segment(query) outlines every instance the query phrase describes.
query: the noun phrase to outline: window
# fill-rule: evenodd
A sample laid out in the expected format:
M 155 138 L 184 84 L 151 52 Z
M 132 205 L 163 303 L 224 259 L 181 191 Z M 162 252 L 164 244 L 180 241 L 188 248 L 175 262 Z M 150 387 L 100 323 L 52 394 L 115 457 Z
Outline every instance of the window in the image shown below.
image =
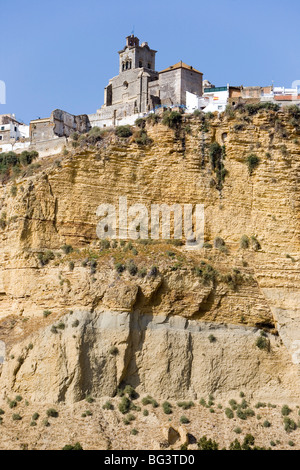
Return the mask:
M 0 142 L 3 138 L 0 134 Z
M 140 59 L 139 64 L 139 68 L 142 68 L 143 67 L 143 63 Z
M 14 130 L 16 133 L 17 131 L 17 127 L 15 125 Z
M 5 127 L 3 126 L 1 126 L 1 130 L 5 130 Z
M 151 69 L 151 65 L 152 64 L 148 63 L 148 69 Z

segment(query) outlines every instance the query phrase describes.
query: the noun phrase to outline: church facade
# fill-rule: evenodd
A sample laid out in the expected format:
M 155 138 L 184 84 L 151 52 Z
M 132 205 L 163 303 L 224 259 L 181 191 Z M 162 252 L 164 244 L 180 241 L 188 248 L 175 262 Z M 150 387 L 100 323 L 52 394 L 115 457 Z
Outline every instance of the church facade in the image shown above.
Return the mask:
M 106 127 L 124 124 L 133 124 L 138 117 L 144 116 L 159 106 L 175 107 L 180 106 L 186 106 L 186 100 L 187 92 L 198 97 L 202 96 L 202 84 L 203 74 L 187 64 L 180 62 L 160 72 L 156 72 L 155 61 L 157 51 L 150 48 L 146 42 L 141 44 L 137 37 L 131 35 L 126 38 L 126 45 L 119 53 L 119 75 L 112 78 L 105 89 L 104 94 L 104 105 L 94 114 L 88 116 L 92 126 Z

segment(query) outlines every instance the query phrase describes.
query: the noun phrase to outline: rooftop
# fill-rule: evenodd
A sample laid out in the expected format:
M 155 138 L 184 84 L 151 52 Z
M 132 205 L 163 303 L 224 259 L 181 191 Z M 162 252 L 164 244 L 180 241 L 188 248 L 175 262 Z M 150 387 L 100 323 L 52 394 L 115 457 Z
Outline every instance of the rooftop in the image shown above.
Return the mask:
M 162 73 L 178 69 L 182 68 L 185 69 L 190 70 L 192 71 L 200 74 L 203 75 L 202 73 L 191 66 L 190 66 L 186 64 L 181 61 L 174 65 L 169 67 L 168 68 L 161 71 L 158 73 Z

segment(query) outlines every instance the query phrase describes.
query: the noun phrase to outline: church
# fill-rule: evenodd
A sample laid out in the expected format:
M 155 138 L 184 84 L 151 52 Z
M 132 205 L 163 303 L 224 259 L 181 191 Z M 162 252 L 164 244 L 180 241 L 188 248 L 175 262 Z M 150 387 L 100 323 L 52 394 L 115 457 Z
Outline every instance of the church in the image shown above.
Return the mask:
M 126 37 L 126 45 L 119 53 L 119 74 L 110 80 L 104 91 L 104 104 L 95 114 L 89 115 L 91 126 L 107 127 L 134 123 L 137 118 L 142 117 L 157 108 L 162 106 L 169 107 L 187 107 L 187 97 L 193 97 L 198 100 L 202 95 L 202 86 L 203 74 L 197 70 L 181 61 L 159 72 L 156 71 L 155 60 L 157 51 L 150 48 L 147 42 L 140 43 L 139 39 L 133 35 Z

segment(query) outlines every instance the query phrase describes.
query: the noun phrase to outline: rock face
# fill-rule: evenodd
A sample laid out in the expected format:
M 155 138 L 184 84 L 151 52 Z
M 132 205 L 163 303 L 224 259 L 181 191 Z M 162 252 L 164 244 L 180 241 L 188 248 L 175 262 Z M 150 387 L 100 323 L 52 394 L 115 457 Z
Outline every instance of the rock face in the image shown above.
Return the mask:
M 223 398 L 242 390 L 255 399 L 271 400 L 275 395 L 278 400 L 297 400 L 298 366 L 293 365 L 288 353 L 278 337 L 269 335 L 271 344 L 270 351 L 261 351 L 254 345 L 259 335 L 256 329 L 234 325 L 222 325 L 189 320 L 176 316 L 144 315 L 140 311 L 128 312 L 107 310 L 95 312 L 79 311 L 61 318 L 65 328 L 53 334 L 50 326 L 31 339 L 34 346 L 32 350 L 28 349 L 28 342 L 12 348 L 11 353 L 15 359 L 3 363 L 2 384 L 4 394 L 9 395 L 11 390 L 38 402 L 79 401 L 90 395 L 97 397 L 114 395 L 121 382 L 132 384 L 140 394 L 149 393 L 159 398 L 180 399 L 197 399 L 210 393 Z M 213 334 L 214 342 L 209 340 Z M 77 327 L 71 326 L 80 323 Z
M 118 139 L 109 132 L 96 148 L 80 148 L 61 159 L 59 164 L 46 159 L 37 174 L 17 179 L 17 195 L 12 197 L 9 183 L 1 189 L 2 242 L 0 252 L 0 338 L 6 345 L 6 357 L 1 369 L 0 383 L 4 396 L 12 391 L 29 394 L 36 401 L 79 401 L 89 394 L 100 396 L 113 395 L 122 383 L 132 384 L 140 393 L 149 393 L 159 397 L 195 399 L 210 393 L 224 397 L 243 389 L 251 396 L 263 399 L 300 400 L 299 363 L 300 359 L 299 228 L 299 175 L 300 149 L 297 130 L 287 113 L 264 112 L 253 116 L 217 117 L 207 121 L 205 130 L 199 117 L 186 118 L 190 130 L 177 133 L 160 124 L 146 128 L 153 145 L 139 146 L 133 140 Z M 127 196 L 129 204 L 142 203 L 149 207 L 154 203 L 205 204 L 205 241 L 211 243 L 198 252 L 190 252 L 166 242 L 145 245 L 134 241 L 135 252 L 128 245 L 103 246 L 96 237 L 97 207 L 102 203 L 118 204 L 119 196 Z M 217 172 L 211 164 L 210 144 L 215 141 L 225 146 L 224 165 L 228 173 L 219 185 Z M 259 155 L 260 163 L 250 174 L 244 160 L 251 154 Z M 198 270 L 208 264 L 214 266 L 214 276 L 205 280 Z M 256 344 L 261 329 L 265 329 L 268 348 L 260 349 Z M 119 271 L 114 267 L 118 264 L 135 264 L 139 272 Z M 225 241 L 225 249 L 213 248 L 214 241 L 219 236 Z M 240 240 L 246 234 L 250 247 L 241 249 Z M 151 276 L 151 268 L 156 265 L 159 273 Z M 72 245 L 72 250 L 60 249 L 64 245 Z

